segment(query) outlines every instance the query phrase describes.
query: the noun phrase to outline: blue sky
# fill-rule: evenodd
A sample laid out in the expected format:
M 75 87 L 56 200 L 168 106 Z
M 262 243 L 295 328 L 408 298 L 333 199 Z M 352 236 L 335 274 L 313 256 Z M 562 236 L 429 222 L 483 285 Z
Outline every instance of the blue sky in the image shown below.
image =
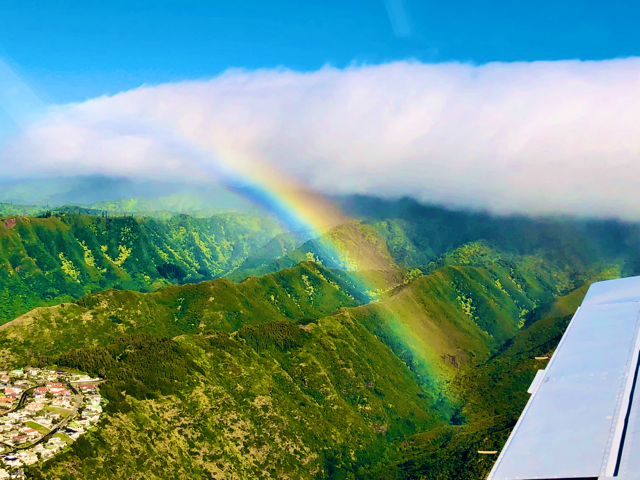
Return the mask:
M 586 2 L 556 0 L 552 2 L 372 0 L 368 1 L 154 2 L 2 0 L 0 7 L 0 179 L 40 176 L 106 175 L 145 180 L 218 181 L 218 172 L 231 171 L 242 178 L 260 172 L 288 176 L 319 192 L 411 196 L 423 201 L 507 213 L 610 215 L 639 220 L 640 133 L 640 30 L 636 25 L 640 6 L 628 1 Z M 217 76 L 231 67 L 244 69 Z
M 257 68 L 282 66 L 301 71 L 315 70 L 328 63 L 339 68 L 351 64 L 376 64 L 410 58 L 426 62 L 461 61 L 474 63 L 569 59 L 596 60 L 640 55 L 640 31 L 635 25 L 640 8 L 629 1 L 590 2 L 571 0 L 533 2 L 452 0 L 439 2 L 410 0 L 236 1 L 58 1 L 4 0 L 0 7 L 0 54 L 47 103 L 65 103 L 130 89 L 144 83 L 153 84 L 187 79 L 212 77 L 230 67 Z M 406 17 L 397 20 L 398 11 Z

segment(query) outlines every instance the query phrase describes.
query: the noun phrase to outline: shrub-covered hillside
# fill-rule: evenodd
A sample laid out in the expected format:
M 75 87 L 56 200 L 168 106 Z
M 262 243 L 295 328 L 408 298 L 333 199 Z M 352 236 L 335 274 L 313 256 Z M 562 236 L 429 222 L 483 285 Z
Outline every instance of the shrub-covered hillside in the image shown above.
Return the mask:
M 71 351 L 50 361 L 108 377 L 103 392 L 109 400 L 105 422 L 83 440 L 76 443 L 71 451 L 29 473 L 29 477 L 66 479 L 88 477 L 109 479 L 134 478 L 155 479 L 180 478 L 234 479 L 261 478 L 279 479 L 352 478 L 358 470 L 374 461 L 389 441 L 443 424 L 406 367 L 375 336 L 343 314 L 303 326 L 287 322 L 273 322 L 239 330 L 234 336 L 224 332 L 206 332 L 173 340 L 143 336 L 123 337 L 105 347 Z
M 299 478 L 303 479 L 436 478 L 482 478 L 492 461 L 477 455 L 478 446 L 500 447 L 527 397 L 523 393 L 535 370 L 534 354 L 550 352 L 566 324 L 565 314 L 577 305 L 584 289 L 555 301 L 562 294 L 574 290 L 579 279 L 605 277 L 618 273 L 614 270 L 566 271 L 535 257 L 499 253 L 483 244 L 470 244 L 450 253 L 439 268 L 379 294 L 375 302 L 369 303 L 342 272 L 308 261 L 287 270 L 234 283 L 225 278 L 193 285 L 167 286 L 152 293 L 109 290 L 57 306 L 40 308 L 0 327 L 0 370 L 31 364 L 74 368 L 107 378 L 102 390 L 108 401 L 106 417 L 97 428 L 56 459 L 28 469 L 29 478 L 75 478 L 94 475 L 100 478 Z
M 241 280 L 249 276 L 258 276 L 288 268 L 300 262 L 308 260 L 315 261 L 331 268 L 336 268 L 351 271 L 365 271 L 369 270 L 386 271 L 397 270 L 398 266 L 388 250 L 386 241 L 373 226 L 362 224 L 359 220 L 339 225 L 326 232 L 319 238 L 309 239 L 291 251 L 286 247 L 295 245 L 296 240 L 304 238 L 304 232 L 296 236 L 279 237 L 277 243 L 272 242 L 264 248 L 249 257 L 238 269 L 228 277 L 234 280 Z
M 153 219 L 136 219 L 129 217 L 106 218 L 93 216 L 65 215 L 38 218 L 21 216 L 0 218 L 0 324 L 12 319 L 38 306 L 79 298 L 87 293 L 113 287 L 144 291 L 148 291 L 170 283 L 194 282 L 223 275 L 235 269 L 252 253 L 281 231 L 279 225 L 269 218 L 236 214 L 223 214 L 205 219 L 198 219 L 182 215 L 163 220 Z
M 406 480 L 419 478 L 473 480 L 486 478 L 496 459 L 496 455 L 482 455 L 477 451 L 500 451 L 514 426 L 529 398 L 527 391 L 538 369 L 544 369 L 549 361 L 535 358 L 551 357 L 573 314 L 586 293 L 588 284 L 567 294 L 541 306 L 533 317 L 531 324 L 498 347 L 489 359 L 471 363 L 462 369 L 454 381 L 457 388 L 463 395 L 463 405 L 462 414 L 467 422 L 462 425 L 448 425 L 411 436 L 389 448 L 386 456 L 370 469 L 364 477 L 379 480 Z
M 330 271 L 314 264 L 306 263 L 291 269 L 262 277 L 249 279 L 239 284 L 223 279 L 180 286 L 168 286 L 151 293 L 117 290 L 109 290 L 88 296 L 76 301 L 50 307 L 38 308 L 0 327 L 0 369 L 14 358 L 33 358 L 41 354 L 55 354 L 70 348 L 103 344 L 124 334 L 143 332 L 156 335 L 173 337 L 185 333 L 195 333 L 212 329 L 231 332 L 243 326 L 278 320 L 308 321 L 325 316 L 344 306 L 354 306 L 358 303 L 351 286 Z
M 34 365 L 76 369 L 107 378 L 100 388 L 109 403 L 100 426 L 53 460 L 27 469 L 28 478 L 129 478 L 452 479 L 483 479 L 495 458 L 477 454 L 478 450 L 500 450 L 527 399 L 526 389 L 540 363 L 534 357 L 550 355 L 590 282 L 619 276 L 635 269 L 637 226 L 613 222 L 506 218 L 420 206 L 408 201 L 373 203 L 361 199 L 347 206 L 365 218 L 334 227 L 320 241 L 307 232 L 283 232 L 273 220 L 229 213 L 205 219 L 183 216 L 136 218 L 58 214 L 45 218 L 7 216 L 0 221 L 0 308 L 0 370 Z

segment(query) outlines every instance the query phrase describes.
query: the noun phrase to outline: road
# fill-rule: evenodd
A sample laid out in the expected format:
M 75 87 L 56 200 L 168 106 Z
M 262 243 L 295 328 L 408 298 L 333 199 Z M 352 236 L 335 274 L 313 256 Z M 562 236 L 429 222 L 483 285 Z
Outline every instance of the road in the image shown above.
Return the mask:
M 23 406 L 26 400 L 28 392 L 42 385 L 36 385 L 34 386 L 29 388 L 22 393 L 17 405 L 12 409 L 4 412 L 0 412 L 0 416 L 3 416 L 8 414 L 17 410 Z
M 15 411 L 22 407 L 26 401 L 28 392 L 36 388 L 41 385 L 36 385 L 32 387 L 31 387 L 23 392 L 18 402 L 18 403 L 13 409 L 3 412 L 0 413 L 0 416 L 3 416 Z M 0 445 L 2 445 L 8 448 L 12 448 L 13 447 L 3 442 L 0 442 Z M 12 452 L 5 452 L 8 453 L 14 453 Z
M 46 441 L 62 429 L 64 429 L 68 423 L 76 414 L 79 408 L 82 404 L 83 398 L 81 393 L 79 393 L 71 383 L 67 383 L 67 387 L 74 393 L 74 406 L 72 411 L 52 429 L 46 434 L 35 442 L 23 447 L 14 447 L 0 442 L 0 444 L 13 449 L 13 450 L 3 453 L 3 455 L 17 452 L 22 450 L 26 450 Z M 28 391 L 28 390 L 23 393 L 21 400 L 24 404 L 24 400 Z M 18 405 L 17 409 L 21 405 Z

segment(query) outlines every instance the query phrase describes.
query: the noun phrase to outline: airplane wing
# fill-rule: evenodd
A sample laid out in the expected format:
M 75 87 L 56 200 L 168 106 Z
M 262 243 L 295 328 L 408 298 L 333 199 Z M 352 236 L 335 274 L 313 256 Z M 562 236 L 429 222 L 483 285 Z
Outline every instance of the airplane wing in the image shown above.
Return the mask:
M 627 278 L 594 283 L 573 318 L 546 369 L 537 375 L 529 390 L 532 394 L 487 480 L 590 479 L 617 478 L 621 480 L 640 480 L 640 386 L 638 382 L 640 347 L 640 277 Z

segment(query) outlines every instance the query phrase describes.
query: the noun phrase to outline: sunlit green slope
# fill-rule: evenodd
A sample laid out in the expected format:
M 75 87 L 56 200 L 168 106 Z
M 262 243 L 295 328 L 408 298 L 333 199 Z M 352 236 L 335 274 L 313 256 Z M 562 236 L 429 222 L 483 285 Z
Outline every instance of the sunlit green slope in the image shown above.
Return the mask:
M 310 239 L 290 251 L 287 247 L 295 244 L 295 240 L 289 237 L 279 238 L 278 243 L 249 257 L 238 269 L 230 274 L 229 278 L 233 280 L 241 280 L 249 276 L 258 276 L 288 268 L 302 261 L 313 261 L 329 267 L 352 271 L 394 271 L 399 269 L 388 249 L 385 240 L 373 226 L 364 224 L 359 221 L 353 221 L 333 228 L 319 237 Z M 285 239 L 289 244 L 284 245 Z M 279 243 L 283 246 L 278 248 Z
M 491 460 L 477 455 L 479 447 L 499 448 L 527 396 L 522 393 L 535 370 L 534 355 L 551 352 L 567 321 L 563 316 L 577 304 L 585 289 L 554 302 L 558 295 L 574 288 L 573 274 L 533 258 L 501 254 L 482 244 L 470 244 L 448 254 L 442 267 L 378 295 L 377 300 L 366 305 L 340 271 L 306 261 L 290 269 L 237 283 L 222 279 L 191 285 L 168 286 L 153 293 L 107 290 L 60 306 L 40 308 L 0 327 L 0 369 L 29 364 L 67 366 L 106 377 L 107 414 L 100 427 L 55 460 L 28 470 L 30 478 L 72 478 L 80 476 L 158 478 L 419 478 L 475 478 L 489 467 Z
M 456 389 L 462 393 L 464 425 L 449 425 L 412 436 L 390 447 L 385 456 L 376 466 L 370 468 L 364 477 L 381 480 L 405 480 L 425 477 L 437 480 L 459 479 L 470 480 L 486 478 L 497 456 L 479 454 L 478 451 L 500 451 L 503 446 L 529 398 L 527 391 L 538 369 L 544 369 L 548 361 L 535 358 L 550 358 L 574 312 L 586 293 L 588 284 L 584 286 L 539 307 L 529 325 L 498 347 L 488 360 L 472 362 L 461 370 L 454 382 Z
M 352 287 L 327 269 L 307 262 L 291 269 L 258 278 L 249 279 L 239 284 L 223 279 L 182 286 L 168 286 L 152 293 L 117 290 L 109 290 L 85 297 L 75 302 L 49 307 L 38 308 L 0 327 L 0 368 L 16 358 L 34 358 L 41 354 L 55 354 L 70 348 L 104 344 L 124 334 L 140 332 L 171 337 L 186 333 L 195 333 L 213 329 L 220 331 L 234 331 L 244 325 L 251 325 L 276 320 L 288 320 L 305 322 L 325 316 L 344 306 L 353 306 L 359 304 L 352 294 Z
M 252 253 L 281 231 L 279 225 L 269 218 L 237 214 L 223 214 L 204 219 L 178 215 L 166 220 L 150 219 L 134 219 L 130 217 L 105 218 L 92 216 L 66 215 L 37 218 L 20 216 L 0 218 L 0 324 L 17 317 L 35 307 L 81 297 L 86 293 L 112 287 L 146 291 L 171 283 L 193 282 L 220 276 L 236 268 Z
M 148 337 L 124 337 L 106 347 L 73 351 L 54 360 L 59 364 L 103 374 L 109 379 L 102 392 L 109 398 L 106 418 L 95 432 L 75 443 L 71 451 L 44 465 L 40 472 L 29 471 L 30 478 L 68 479 L 82 477 L 117 479 L 134 477 L 143 479 L 196 478 L 240 479 L 259 478 L 282 479 L 346 478 L 339 473 L 357 471 L 361 464 L 369 464 L 389 440 L 441 424 L 405 366 L 367 330 L 342 316 L 323 319 L 306 330 L 289 323 L 263 324 L 250 330 L 242 328 L 236 335 L 213 333 L 162 340 Z

